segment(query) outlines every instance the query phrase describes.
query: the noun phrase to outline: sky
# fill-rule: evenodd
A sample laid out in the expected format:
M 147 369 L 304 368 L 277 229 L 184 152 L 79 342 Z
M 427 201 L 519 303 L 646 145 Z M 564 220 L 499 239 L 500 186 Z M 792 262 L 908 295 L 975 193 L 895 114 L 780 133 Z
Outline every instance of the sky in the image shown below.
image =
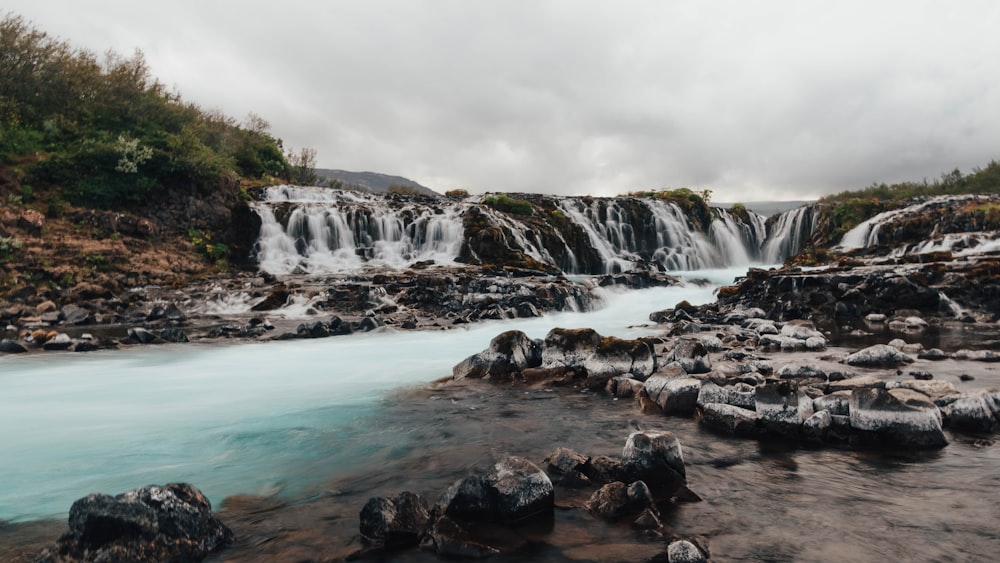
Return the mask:
M 188 101 L 242 120 L 252 112 L 265 118 L 287 149 L 315 148 L 319 167 L 402 175 L 441 192 L 452 189 L 607 196 L 638 190 L 684 187 L 712 190 L 712 201 L 805 200 L 878 182 L 931 179 L 956 168 L 966 172 L 1000 157 L 1000 33 L 1000 1 L 743 1 L 437 0 L 235 1 L 5 0 L 2 10 L 23 16 L 42 30 L 92 52 L 143 53 L 153 75 Z

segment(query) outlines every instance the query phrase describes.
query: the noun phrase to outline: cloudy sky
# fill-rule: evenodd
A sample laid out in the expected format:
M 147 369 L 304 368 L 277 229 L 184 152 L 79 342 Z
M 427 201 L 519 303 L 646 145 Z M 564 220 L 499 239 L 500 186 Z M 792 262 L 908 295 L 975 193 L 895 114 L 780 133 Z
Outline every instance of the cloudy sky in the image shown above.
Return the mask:
M 91 52 L 142 50 L 155 76 L 191 101 L 241 119 L 252 111 L 266 118 L 287 148 L 315 147 L 321 167 L 404 175 L 440 191 L 462 187 L 472 192 L 509 191 L 613 195 L 636 189 L 686 186 L 714 190 L 713 200 L 809 199 L 826 193 L 864 187 L 873 182 L 933 178 L 956 167 L 966 171 L 1000 157 L 1000 38 L 1000 1 L 713 1 L 453 0 L 221 1 L 5 0 L 3 9 L 24 16 L 40 28 Z

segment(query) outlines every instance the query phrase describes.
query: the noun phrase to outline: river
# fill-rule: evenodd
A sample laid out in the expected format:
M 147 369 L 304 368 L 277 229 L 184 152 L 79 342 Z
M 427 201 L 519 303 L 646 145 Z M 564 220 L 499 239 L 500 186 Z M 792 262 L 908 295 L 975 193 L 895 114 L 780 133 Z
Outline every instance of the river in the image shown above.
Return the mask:
M 634 424 L 675 431 L 683 444 L 690 485 L 705 501 L 679 505 L 666 512 L 665 522 L 678 533 L 708 537 L 715 561 L 882 561 L 886 560 L 985 561 L 1000 550 L 1000 450 L 989 441 L 954 434 L 944 451 L 925 453 L 801 449 L 709 434 L 691 420 L 648 416 L 605 396 L 568 390 L 530 390 L 475 383 L 434 389 L 426 384 L 449 374 L 454 363 L 484 348 L 501 330 L 518 329 L 541 338 L 553 327 L 591 327 L 606 335 L 630 337 L 651 333 L 647 314 L 686 299 L 693 303 L 710 301 L 715 286 L 730 281 L 739 269 L 696 273 L 714 283 L 606 294 L 603 308 L 593 312 L 553 314 L 537 319 L 484 323 L 437 332 L 383 332 L 315 340 L 244 344 L 172 345 L 85 354 L 50 354 L 0 358 L 0 520 L 19 522 L 64 517 L 73 501 L 90 492 L 116 493 L 147 484 L 186 480 L 200 487 L 218 508 L 228 495 L 248 493 L 311 501 L 303 514 L 326 534 L 356 532 L 356 513 L 367 497 L 408 489 L 434 495 L 471 468 L 482 468 L 508 453 L 539 460 L 560 444 L 588 454 L 617 454 Z M 557 511 L 556 531 L 533 560 L 615 560 L 615 545 L 637 557 L 649 542 L 625 527 L 595 533 L 580 521 L 579 511 Z M 419 552 L 402 557 L 425 560 Z

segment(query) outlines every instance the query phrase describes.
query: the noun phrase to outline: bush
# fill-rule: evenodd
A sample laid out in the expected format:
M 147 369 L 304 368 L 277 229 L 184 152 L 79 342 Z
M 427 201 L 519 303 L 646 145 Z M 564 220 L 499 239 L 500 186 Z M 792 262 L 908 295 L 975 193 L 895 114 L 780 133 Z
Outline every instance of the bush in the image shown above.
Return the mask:
M 497 196 L 489 196 L 481 200 L 483 204 L 499 211 L 517 215 L 527 216 L 533 214 L 533 209 L 530 203 L 524 200 L 515 199 L 505 194 L 501 194 Z

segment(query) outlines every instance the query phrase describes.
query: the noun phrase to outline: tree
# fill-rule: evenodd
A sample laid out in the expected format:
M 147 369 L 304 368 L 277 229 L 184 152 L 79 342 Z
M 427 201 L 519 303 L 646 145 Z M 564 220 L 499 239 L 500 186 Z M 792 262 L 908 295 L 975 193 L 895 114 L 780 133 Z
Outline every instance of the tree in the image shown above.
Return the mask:
M 291 166 L 291 178 L 292 183 L 299 185 L 311 186 L 319 184 L 320 179 L 316 171 L 316 160 L 317 150 L 310 148 L 302 148 L 297 154 L 293 152 L 288 154 L 287 158 Z

